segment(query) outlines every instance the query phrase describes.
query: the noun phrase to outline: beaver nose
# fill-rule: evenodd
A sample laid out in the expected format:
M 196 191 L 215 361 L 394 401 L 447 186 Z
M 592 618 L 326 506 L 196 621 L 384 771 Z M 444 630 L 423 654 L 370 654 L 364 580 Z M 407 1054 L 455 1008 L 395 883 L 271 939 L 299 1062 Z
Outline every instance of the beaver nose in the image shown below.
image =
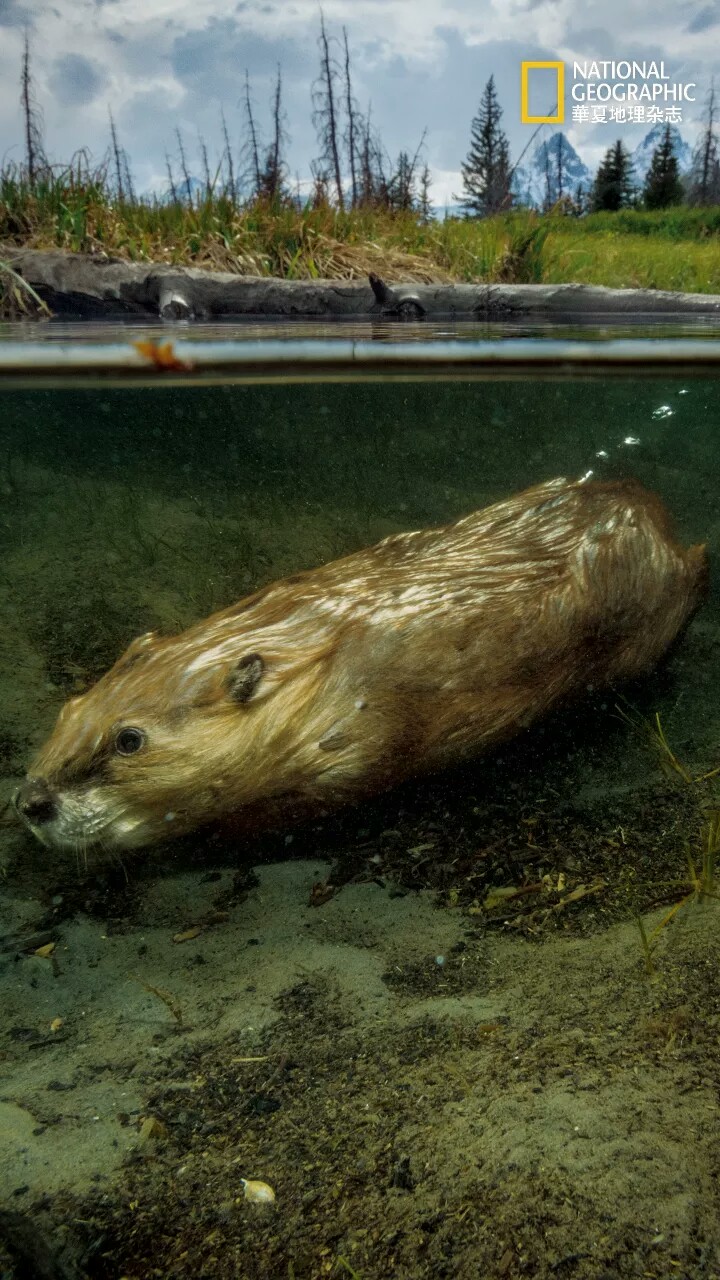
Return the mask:
M 44 778 L 29 778 L 20 788 L 15 797 L 15 805 L 18 812 L 26 821 L 33 825 L 41 825 L 52 820 L 56 814 L 56 800 Z

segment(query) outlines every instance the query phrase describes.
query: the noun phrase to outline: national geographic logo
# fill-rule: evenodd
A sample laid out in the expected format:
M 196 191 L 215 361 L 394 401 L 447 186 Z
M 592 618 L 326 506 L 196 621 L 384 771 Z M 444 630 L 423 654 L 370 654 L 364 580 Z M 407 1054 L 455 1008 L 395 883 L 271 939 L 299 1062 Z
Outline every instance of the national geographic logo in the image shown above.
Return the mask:
M 527 124 L 555 124 L 559 125 L 564 123 L 564 98 L 565 64 L 561 61 L 522 61 L 521 66 L 521 122 Z M 531 115 L 529 109 L 530 86 L 529 81 L 530 72 L 539 70 L 546 71 L 554 71 L 556 75 L 556 90 L 555 107 L 556 115 Z M 545 84 L 548 78 L 543 77 Z
M 696 83 L 673 81 L 663 61 L 611 60 L 573 61 L 571 92 L 573 122 L 668 123 L 682 123 L 682 103 L 695 101 Z M 565 64 L 561 61 L 522 61 L 521 66 L 521 121 L 525 124 L 541 124 L 562 125 L 565 119 Z M 546 102 L 554 102 L 554 114 L 532 114 L 530 108 L 531 98 L 537 107 L 541 92 Z

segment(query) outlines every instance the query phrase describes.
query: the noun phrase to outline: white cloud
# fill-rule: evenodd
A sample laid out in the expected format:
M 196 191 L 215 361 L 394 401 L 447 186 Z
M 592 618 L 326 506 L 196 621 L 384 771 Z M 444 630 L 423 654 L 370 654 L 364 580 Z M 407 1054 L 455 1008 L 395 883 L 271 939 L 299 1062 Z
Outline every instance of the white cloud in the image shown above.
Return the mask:
M 66 159 L 81 145 L 102 156 L 108 141 L 108 108 L 112 110 L 140 188 L 164 180 L 164 152 L 175 152 L 174 130 L 182 128 L 192 159 L 201 133 L 215 155 L 220 149 L 219 110 L 223 104 L 233 138 L 240 138 L 242 122 L 239 106 L 245 65 L 250 72 L 259 118 L 265 123 L 276 63 L 282 61 L 291 173 L 306 179 L 316 146 L 312 124 L 311 87 L 317 72 L 318 0 L 87 0 L 0 0 L 0 155 L 22 156 L 22 125 L 19 103 L 19 75 L 24 23 L 30 17 L 36 93 L 44 113 L 47 147 L 53 158 Z M 657 0 L 650 11 L 645 0 L 606 0 L 601 10 L 589 0 L 323 0 L 327 29 L 336 37 L 347 25 L 353 61 L 356 97 L 363 109 L 372 100 L 373 117 L 390 152 L 414 147 L 427 124 L 426 153 L 436 180 L 434 198 L 441 204 L 457 189 L 460 165 L 468 146 L 470 124 L 486 78 L 494 72 L 513 154 L 518 155 L 532 130 L 519 121 L 519 63 L 523 58 L 664 57 L 674 77 L 698 80 L 699 103 L 680 129 L 692 141 L 713 70 L 716 0 L 696 0 L 682 8 L 672 0 Z M 643 134 L 642 125 L 604 131 L 568 123 L 566 132 L 587 163 L 594 164 L 618 132 L 634 147 Z

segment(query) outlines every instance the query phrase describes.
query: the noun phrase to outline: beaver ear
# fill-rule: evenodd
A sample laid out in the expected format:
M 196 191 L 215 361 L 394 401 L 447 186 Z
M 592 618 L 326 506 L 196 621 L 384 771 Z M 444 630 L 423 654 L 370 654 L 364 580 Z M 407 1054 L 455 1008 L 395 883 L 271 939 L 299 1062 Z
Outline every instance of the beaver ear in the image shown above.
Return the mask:
M 265 664 L 262 657 L 257 653 L 252 653 L 244 656 L 238 661 L 229 676 L 227 682 L 228 692 L 234 701 L 240 703 L 246 703 L 252 698 L 263 675 L 265 668 Z
M 142 658 L 147 657 L 150 649 L 157 644 L 158 637 L 156 632 L 147 632 L 133 640 L 125 651 L 116 662 L 113 674 L 118 674 L 135 666 Z

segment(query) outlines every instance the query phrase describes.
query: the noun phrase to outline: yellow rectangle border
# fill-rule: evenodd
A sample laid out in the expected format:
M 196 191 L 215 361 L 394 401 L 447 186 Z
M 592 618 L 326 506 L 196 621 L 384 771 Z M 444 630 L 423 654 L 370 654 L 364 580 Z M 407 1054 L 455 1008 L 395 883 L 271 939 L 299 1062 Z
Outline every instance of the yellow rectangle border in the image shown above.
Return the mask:
M 561 61 L 522 61 L 521 66 L 521 122 L 531 124 L 564 124 L 564 84 L 565 64 Z M 528 114 L 528 99 L 529 95 L 528 72 L 532 69 L 555 69 L 557 73 L 557 116 L 532 116 Z

